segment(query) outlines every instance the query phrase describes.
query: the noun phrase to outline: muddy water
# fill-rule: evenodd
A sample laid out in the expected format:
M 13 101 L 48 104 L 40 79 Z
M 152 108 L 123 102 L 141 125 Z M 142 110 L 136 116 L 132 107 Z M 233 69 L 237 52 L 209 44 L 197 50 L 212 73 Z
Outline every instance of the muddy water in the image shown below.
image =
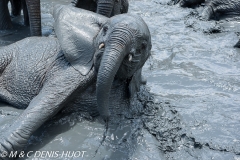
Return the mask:
M 157 101 L 161 102 L 159 106 L 162 118 L 157 121 L 146 121 L 144 126 L 138 121 L 123 121 L 121 127 L 112 132 L 106 141 L 121 142 L 115 138 L 127 140 L 125 148 L 121 144 L 115 145 L 108 145 L 108 149 L 99 147 L 105 130 L 104 125 L 98 121 L 84 120 L 72 127 L 71 121 L 72 117 L 65 117 L 60 121 L 61 125 L 47 132 L 42 133 L 31 138 L 31 144 L 28 150 L 72 150 L 82 150 L 87 151 L 84 159 L 102 159 L 103 155 L 111 155 L 104 158 L 107 159 L 148 159 L 227 159 L 240 160 L 240 100 L 240 50 L 232 47 L 239 40 L 236 32 L 240 31 L 240 21 L 236 20 L 224 21 L 226 20 L 204 22 L 198 19 L 198 12 L 201 12 L 202 8 L 193 9 L 181 8 L 178 6 L 172 6 L 167 4 L 169 0 L 130 0 L 130 5 L 129 12 L 141 15 L 148 25 L 152 35 L 153 48 L 151 57 L 144 67 L 143 73 L 147 80 L 147 86 Z M 22 25 L 22 19 L 15 19 L 14 29 L 7 31 L 0 31 L 0 46 L 8 45 L 29 35 L 29 29 Z M 42 0 L 42 22 L 44 35 L 49 35 L 52 31 L 53 27 L 52 8 L 57 3 L 68 4 L 70 0 Z M 1 129 L 7 128 L 6 122 L 11 121 L 11 116 L 16 116 L 22 111 L 1 107 Z M 137 141 L 131 140 L 131 126 L 145 127 L 148 130 L 143 130 L 140 137 Z M 174 127 L 168 127 L 176 120 L 181 120 L 181 130 L 174 130 Z M 40 137 L 47 137 L 47 141 Z M 160 132 L 155 132 L 158 128 Z M 156 133 L 161 133 L 158 137 Z M 211 34 L 213 31 L 218 33 Z

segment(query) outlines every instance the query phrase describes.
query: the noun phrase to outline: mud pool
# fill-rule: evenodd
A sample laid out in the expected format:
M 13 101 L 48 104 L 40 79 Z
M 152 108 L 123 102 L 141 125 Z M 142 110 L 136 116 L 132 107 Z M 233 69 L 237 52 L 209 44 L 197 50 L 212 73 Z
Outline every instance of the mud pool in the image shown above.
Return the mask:
M 112 122 L 107 132 L 104 124 L 98 119 L 93 119 L 87 115 L 78 115 L 72 114 L 63 117 L 46 125 L 32 137 L 26 150 L 31 151 L 86 151 L 82 159 L 108 159 L 112 160 L 129 159 L 149 160 L 170 159 L 197 159 L 240 160 L 240 49 L 232 47 L 239 40 L 238 33 L 240 29 L 240 18 L 217 21 L 210 21 L 206 22 L 199 20 L 198 14 L 203 8 L 189 9 L 176 6 L 168 5 L 169 0 L 130 0 L 129 12 L 141 15 L 148 25 L 152 35 L 153 48 L 151 57 L 144 66 L 143 73 L 147 80 L 146 88 L 150 89 L 150 95 L 144 87 L 138 98 L 146 102 L 147 107 L 138 108 L 138 104 L 134 104 L 133 110 L 137 110 L 143 114 L 120 119 L 116 122 Z M 5 46 L 30 35 L 29 28 L 23 27 L 22 19 L 14 19 L 14 28 L 9 31 L 0 31 L 0 46 Z M 55 4 L 69 4 L 70 0 L 42 0 L 42 31 L 45 36 L 51 34 L 53 27 L 52 9 Z M 1 104 L 0 111 L 0 129 L 2 133 L 13 119 L 23 111 L 9 107 L 5 104 Z M 78 158 L 64 158 L 68 159 L 80 159 Z M 31 157 L 25 159 L 35 159 Z

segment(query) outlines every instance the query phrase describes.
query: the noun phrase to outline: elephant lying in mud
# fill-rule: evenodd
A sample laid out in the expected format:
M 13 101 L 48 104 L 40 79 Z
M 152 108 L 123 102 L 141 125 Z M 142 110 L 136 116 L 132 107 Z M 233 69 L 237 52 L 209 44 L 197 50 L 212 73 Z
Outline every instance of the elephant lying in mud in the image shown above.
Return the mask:
M 207 20 L 214 19 L 216 20 L 221 19 L 227 17 L 231 17 L 240 16 L 240 1 L 238 0 L 211 0 L 206 2 L 206 7 L 205 5 L 204 10 L 202 14 L 202 17 Z
M 235 17 L 240 17 L 240 0 L 213 0 L 206 2 L 206 5 L 203 11 L 201 17 L 202 15 L 203 19 L 209 20 L 212 19 L 218 20 L 221 19 L 228 17 L 228 18 Z M 237 44 L 234 45 L 234 47 L 240 48 L 240 39 Z
M 23 9 L 24 17 L 24 23 L 25 25 L 29 25 L 30 23 L 30 27 L 31 35 L 34 36 L 41 36 L 41 15 L 40 0 L 10 0 L 10 1 L 12 5 L 12 10 L 11 12 L 12 16 L 19 16 L 21 13 L 21 9 Z M 9 0 L 1 0 L 0 3 L 0 30 L 3 30 L 12 28 L 12 25 L 10 15 L 8 9 L 8 4 Z
M 180 6 L 185 7 L 190 7 L 195 5 L 200 4 L 205 2 L 205 6 L 203 11 L 202 13 L 202 17 L 207 20 L 213 19 L 217 20 L 223 18 L 225 18 L 227 15 L 228 17 L 235 16 L 240 16 L 240 1 L 238 0 L 173 0 L 174 2 L 174 4 L 179 3 L 180 3 Z
M 8 129 L 0 138 L 0 152 L 18 151 L 22 150 L 27 143 L 34 131 L 64 108 L 69 108 L 76 106 L 82 107 L 87 106 L 90 111 L 95 108 L 105 120 L 108 120 L 109 114 L 109 98 L 112 85 L 115 89 L 120 86 L 129 88 L 129 95 L 133 94 L 139 87 L 141 83 L 141 68 L 150 55 L 151 45 L 151 37 L 147 25 L 139 16 L 133 15 L 123 14 L 108 18 L 98 14 L 88 11 L 69 6 L 56 6 L 54 10 L 55 26 L 56 37 L 33 37 L 25 39 L 0 49 L 0 99 L 10 104 L 15 107 L 25 109 L 23 113 L 15 120 Z M 114 97 L 122 97 L 125 93 L 114 91 L 113 93 L 120 93 Z M 110 103 L 116 103 L 111 101 Z
M 99 14 L 103 15 L 107 17 L 111 17 L 118 14 L 127 13 L 129 5 L 128 0 L 72 0 L 73 7 L 74 6 L 80 8 L 81 8 L 92 11 Z
M 176 0 L 175 3 L 175 4 L 179 2 L 181 7 L 190 7 L 194 5 L 200 4 L 204 2 L 205 2 L 205 5 L 203 10 L 201 14 L 202 19 L 207 20 L 212 20 L 210 19 L 217 20 L 227 18 L 229 18 L 240 17 L 240 0 L 200 0 Z M 240 48 L 240 39 L 238 42 L 234 47 Z

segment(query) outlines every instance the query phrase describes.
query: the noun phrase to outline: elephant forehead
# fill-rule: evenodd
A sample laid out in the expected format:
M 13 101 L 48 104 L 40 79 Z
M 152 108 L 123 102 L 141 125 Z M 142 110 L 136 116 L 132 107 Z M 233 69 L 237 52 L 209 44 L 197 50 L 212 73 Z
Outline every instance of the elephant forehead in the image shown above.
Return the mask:
M 130 28 L 134 29 L 138 31 L 139 34 L 140 32 L 143 37 L 143 35 L 147 36 L 151 34 L 150 33 L 147 25 L 145 22 L 140 16 L 132 14 L 120 14 L 115 16 L 110 19 L 110 24 L 114 26 L 118 26 L 120 24 L 125 24 Z

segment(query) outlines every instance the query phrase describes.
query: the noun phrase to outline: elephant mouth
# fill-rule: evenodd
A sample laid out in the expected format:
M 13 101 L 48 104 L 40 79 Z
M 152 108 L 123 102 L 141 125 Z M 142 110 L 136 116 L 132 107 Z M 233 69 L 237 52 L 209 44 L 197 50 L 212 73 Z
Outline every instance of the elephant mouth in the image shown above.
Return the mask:
M 98 45 L 98 47 L 95 53 L 94 60 L 95 71 L 96 69 L 97 73 L 101 62 L 102 57 L 105 50 L 105 43 L 104 42 L 100 42 Z

